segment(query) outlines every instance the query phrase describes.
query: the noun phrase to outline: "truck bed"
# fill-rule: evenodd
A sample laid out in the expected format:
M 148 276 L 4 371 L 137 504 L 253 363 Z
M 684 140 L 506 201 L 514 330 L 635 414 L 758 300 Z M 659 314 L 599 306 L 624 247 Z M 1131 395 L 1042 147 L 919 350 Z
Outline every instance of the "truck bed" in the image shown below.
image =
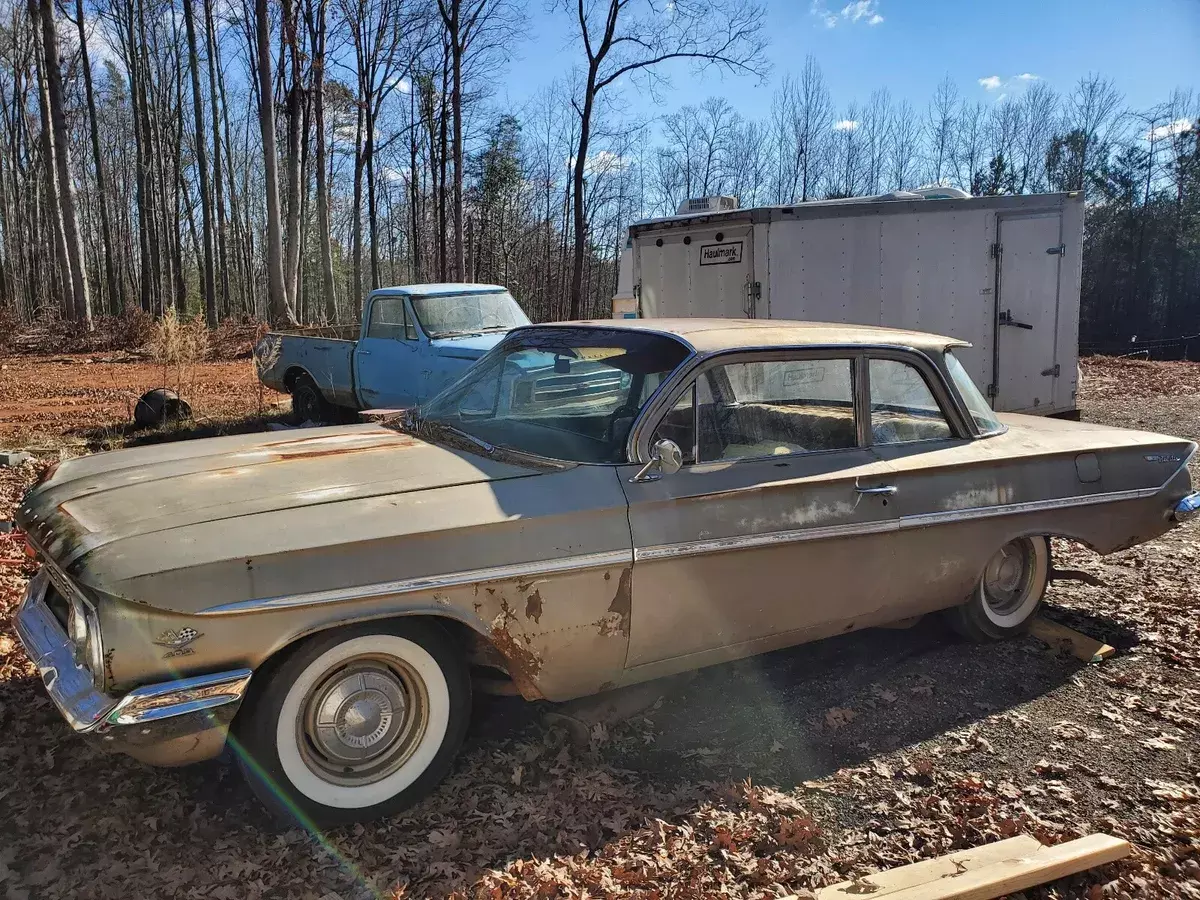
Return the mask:
M 268 352 L 274 359 L 273 363 L 262 375 L 263 384 L 283 392 L 290 392 L 292 378 L 301 370 L 311 376 L 329 402 L 351 408 L 358 408 L 353 379 L 353 354 L 356 345 L 359 325 L 342 326 L 316 326 L 280 332 L 271 332 L 265 338 L 271 348 Z

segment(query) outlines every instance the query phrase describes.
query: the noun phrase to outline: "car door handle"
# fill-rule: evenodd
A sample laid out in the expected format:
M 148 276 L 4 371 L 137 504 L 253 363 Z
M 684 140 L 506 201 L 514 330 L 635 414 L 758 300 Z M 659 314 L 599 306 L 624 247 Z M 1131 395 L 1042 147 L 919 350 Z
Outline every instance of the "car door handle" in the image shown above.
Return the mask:
M 894 495 L 897 491 L 897 487 L 893 485 L 884 485 L 872 487 L 864 487 L 856 485 L 855 492 L 862 495 Z

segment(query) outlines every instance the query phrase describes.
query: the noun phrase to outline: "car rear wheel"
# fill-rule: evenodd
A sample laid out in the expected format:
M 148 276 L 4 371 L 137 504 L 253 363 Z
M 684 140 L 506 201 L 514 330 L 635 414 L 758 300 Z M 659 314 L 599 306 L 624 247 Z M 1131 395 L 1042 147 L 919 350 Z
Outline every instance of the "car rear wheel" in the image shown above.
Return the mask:
M 291 390 L 293 415 L 299 424 L 306 422 L 320 423 L 334 421 L 335 409 L 324 397 L 314 380 L 306 374 L 300 374 L 296 379 Z
M 1005 544 L 989 560 L 974 591 L 966 602 L 948 611 L 949 622 L 958 632 L 971 640 L 982 641 L 999 640 L 1020 634 L 1027 630 L 1039 608 L 1048 583 L 1049 569 L 1049 546 L 1044 536 L 1018 538 Z
M 240 765 L 254 791 L 268 807 L 285 816 L 305 817 L 320 826 L 371 820 L 403 810 L 430 792 L 449 770 L 464 738 L 472 702 L 467 665 L 446 633 L 431 622 L 399 621 L 348 627 L 313 637 L 299 646 L 253 690 L 235 723 Z

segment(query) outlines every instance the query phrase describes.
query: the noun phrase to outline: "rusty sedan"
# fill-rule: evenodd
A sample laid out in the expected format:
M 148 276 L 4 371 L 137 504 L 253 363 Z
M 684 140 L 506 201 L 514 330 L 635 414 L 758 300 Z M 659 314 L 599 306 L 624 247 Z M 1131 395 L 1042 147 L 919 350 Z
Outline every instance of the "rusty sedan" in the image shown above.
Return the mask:
M 473 672 L 490 671 L 527 699 L 559 701 L 939 610 L 968 638 L 990 641 L 1018 634 L 1031 623 L 1051 576 L 1049 537 L 1063 535 L 1105 554 L 1157 537 L 1200 509 L 1186 466 L 1197 445 L 1178 438 L 1050 419 L 994 414 L 958 360 L 968 347 L 950 338 L 890 329 L 747 320 L 560 323 L 516 329 L 459 380 L 425 405 L 388 423 L 162 444 L 69 460 L 50 470 L 24 499 L 16 520 L 42 563 L 18 615 L 18 633 L 70 727 L 103 745 L 154 764 L 177 765 L 215 756 L 229 743 L 262 800 L 325 825 L 388 814 L 415 802 L 447 773 L 463 738 L 472 705 Z

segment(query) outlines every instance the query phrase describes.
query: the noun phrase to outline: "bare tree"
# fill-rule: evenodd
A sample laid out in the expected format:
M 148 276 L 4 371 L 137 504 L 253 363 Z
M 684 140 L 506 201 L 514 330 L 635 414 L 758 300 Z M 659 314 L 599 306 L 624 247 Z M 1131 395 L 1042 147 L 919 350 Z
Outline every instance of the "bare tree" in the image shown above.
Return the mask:
M 777 166 L 775 198 L 778 202 L 808 201 L 814 196 L 827 168 L 827 152 L 832 138 L 833 104 L 819 65 L 814 56 L 808 55 L 798 80 L 786 75 L 773 100 L 773 126 L 776 138 Z
M 958 185 L 972 191 L 978 174 L 982 172 L 987 151 L 987 125 L 989 113 L 988 106 L 980 102 L 970 102 L 964 99 L 959 109 L 955 131 L 956 141 L 953 160 L 956 168 Z M 1002 101 L 999 105 L 1009 105 Z
M 91 326 L 92 314 L 84 250 L 77 208 L 75 189 L 71 174 L 70 149 L 64 101 L 53 0 L 39 0 L 42 35 L 42 48 L 44 59 L 46 87 L 50 118 L 44 125 L 52 130 L 55 165 L 57 173 L 67 258 L 70 268 L 70 278 L 73 300 L 72 313 L 75 318 Z
M 925 128 L 926 158 L 926 173 L 929 183 L 939 184 L 952 173 L 958 90 L 952 79 L 947 75 L 939 84 L 927 110 Z
M 328 0 L 305 0 L 305 15 L 312 52 L 312 84 L 315 136 L 315 155 L 314 164 L 316 180 L 317 225 L 321 276 L 324 298 L 324 316 L 329 323 L 337 320 L 337 311 L 332 251 L 332 243 L 329 210 L 330 198 L 327 169 L 327 157 L 325 111 L 325 78 Z
M 1020 193 L 1044 190 L 1046 186 L 1046 152 L 1059 116 L 1059 97 L 1052 87 L 1043 81 L 1034 81 L 1018 101 L 1019 115 L 1016 139 L 1017 167 L 1016 191 Z
M 270 25 L 267 8 L 267 0 L 254 0 L 254 12 L 259 100 L 259 119 L 263 152 L 266 195 L 266 256 L 270 320 L 275 326 L 296 327 L 297 321 L 285 287 L 282 228 L 279 194 L 278 159 L 276 146 L 270 42 Z
M 87 43 L 86 24 L 82 0 L 76 0 L 75 8 L 89 125 L 89 131 L 96 182 L 96 203 L 100 215 L 106 284 L 109 296 L 109 303 L 114 312 L 123 306 L 119 283 L 115 271 L 114 251 L 109 211 L 107 181 L 101 148 L 90 57 Z
M 1090 74 L 1080 79 L 1066 101 L 1064 125 L 1069 134 L 1076 136 L 1078 143 L 1077 152 L 1072 155 L 1067 174 L 1069 189 L 1090 192 L 1089 175 L 1096 161 L 1106 155 L 1111 131 L 1119 122 L 1122 97 L 1111 81 L 1096 74 Z
M 900 102 L 894 110 L 889 135 L 887 161 L 888 183 L 893 190 L 902 190 L 916 186 L 921 133 L 921 128 L 915 111 L 910 103 L 906 100 Z
M 672 0 L 667 12 L 654 0 L 578 0 L 577 4 L 558 0 L 558 5 L 571 16 L 585 54 L 586 72 L 581 96 L 572 100 L 581 123 L 573 164 L 574 224 L 574 257 L 570 296 L 570 318 L 579 317 L 584 285 L 584 259 L 587 242 L 585 183 L 593 116 L 598 96 L 625 75 L 655 75 L 654 68 L 669 60 L 690 60 L 699 67 L 717 66 L 733 73 L 762 74 L 765 70 L 764 45 L 765 8 L 756 0 Z
M 843 117 L 833 124 L 835 164 L 829 180 L 828 191 L 831 196 L 840 197 L 851 197 L 859 194 L 861 178 L 862 149 L 860 135 L 861 123 L 861 114 L 857 103 L 851 101 Z
M 195 133 L 195 147 L 203 225 L 203 258 L 202 279 L 206 320 L 210 327 L 215 327 L 217 322 L 216 287 L 213 220 L 210 197 L 206 131 L 204 121 L 204 105 L 201 93 L 193 0 L 183 0 L 184 17 L 188 48 L 188 66 L 190 73 Z
M 454 276 L 455 280 L 462 281 L 465 276 L 465 264 L 463 232 L 463 68 L 464 58 L 482 36 L 485 40 L 489 31 L 502 39 L 494 47 L 508 47 L 503 39 L 512 37 L 522 19 L 519 5 L 511 0 L 438 0 L 438 7 L 445 31 L 450 54 L 452 78 L 451 101 L 453 160 Z
M 869 195 L 882 193 L 884 180 L 892 113 L 890 92 L 885 88 L 873 90 L 867 105 L 862 112 L 862 123 L 861 127 L 863 148 L 862 170 L 863 174 L 863 192 Z

